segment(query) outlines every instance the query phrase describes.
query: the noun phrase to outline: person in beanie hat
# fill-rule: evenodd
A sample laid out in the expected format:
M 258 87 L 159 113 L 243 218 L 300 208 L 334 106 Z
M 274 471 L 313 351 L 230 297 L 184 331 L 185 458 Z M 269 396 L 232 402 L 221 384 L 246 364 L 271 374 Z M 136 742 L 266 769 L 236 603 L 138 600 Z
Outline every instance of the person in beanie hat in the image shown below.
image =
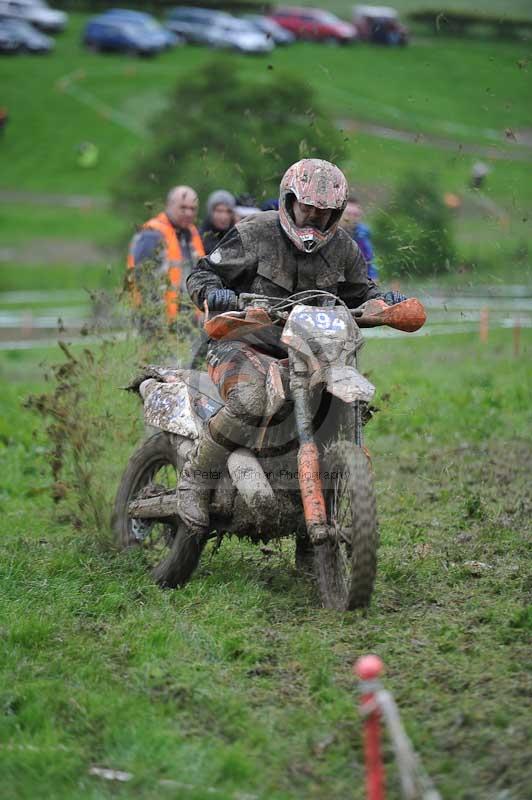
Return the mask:
M 200 230 L 205 250 L 206 255 L 210 254 L 217 246 L 225 234 L 234 225 L 234 211 L 236 203 L 235 197 L 228 191 L 224 190 L 217 190 L 210 194 L 207 201 L 207 216 Z

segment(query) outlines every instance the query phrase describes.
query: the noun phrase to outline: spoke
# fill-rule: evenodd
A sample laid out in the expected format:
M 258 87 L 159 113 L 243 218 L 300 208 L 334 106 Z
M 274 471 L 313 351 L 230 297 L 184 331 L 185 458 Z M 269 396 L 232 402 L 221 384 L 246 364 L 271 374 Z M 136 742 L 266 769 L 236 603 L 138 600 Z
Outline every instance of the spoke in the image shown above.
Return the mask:
M 350 497 L 348 491 L 346 491 L 346 482 L 345 480 L 339 485 L 339 481 L 335 482 L 334 493 L 334 500 L 332 504 L 332 512 L 331 516 L 334 521 L 336 529 L 346 528 L 349 521 L 346 518 L 350 511 Z M 342 499 L 345 501 L 342 503 Z
M 167 548 L 171 546 L 172 538 L 172 528 L 168 523 L 154 520 L 130 518 L 130 531 L 139 541 L 146 553 L 150 553 L 150 560 L 158 560 Z M 134 497 L 142 496 L 143 492 L 149 492 L 151 486 L 155 492 L 163 490 L 174 490 L 176 485 L 176 470 L 174 466 L 163 460 L 151 464 L 142 474 L 139 479 L 134 493 Z

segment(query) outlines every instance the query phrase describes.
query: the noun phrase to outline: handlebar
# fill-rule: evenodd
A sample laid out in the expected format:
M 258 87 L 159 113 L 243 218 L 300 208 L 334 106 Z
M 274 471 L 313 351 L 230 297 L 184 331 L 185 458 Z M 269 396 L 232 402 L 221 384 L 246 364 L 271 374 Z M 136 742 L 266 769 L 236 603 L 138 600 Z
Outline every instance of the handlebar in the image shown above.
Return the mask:
M 241 293 L 237 299 L 237 307 L 239 311 L 245 311 L 250 307 L 263 309 L 269 314 L 280 319 L 287 319 L 289 315 L 289 311 L 277 307 L 284 306 L 294 305 L 298 302 L 304 303 L 304 299 L 297 301 L 292 300 L 292 298 L 277 298 L 251 293 Z M 355 319 L 359 319 L 363 317 L 366 311 L 367 303 L 354 309 L 349 309 L 350 313 Z M 308 292 L 305 294 L 314 296 L 314 293 Z M 387 304 L 382 301 L 383 306 L 388 307 Z M 331 297 L 330 293 L 323 292 Z M 319 292 L 318 296 L 323 293 Z
M 383 299 L 378 298 L 367 301 L 355 309 L 349 310 L 359 327 L 375 327 L 384 325 L 407 332 L 414 332 L 421 328 L 426 320 L 426 315 L 423 305 L 415 298 L 409 298 L 390 307 Z M 245 316 L 246 310 L 251 307 L 260 309 L 269 314 L 273 320 L 286 320 L 292 307 L 299 303 L 326 296 L 331 299 L 336 299 L 332 293 L 318 290 L 298 293 L 300 298 L 296 295 L 286 298 L 276 298 L 250 293 L 243 293 L 239 295 L 237 302 L 242 316 Z

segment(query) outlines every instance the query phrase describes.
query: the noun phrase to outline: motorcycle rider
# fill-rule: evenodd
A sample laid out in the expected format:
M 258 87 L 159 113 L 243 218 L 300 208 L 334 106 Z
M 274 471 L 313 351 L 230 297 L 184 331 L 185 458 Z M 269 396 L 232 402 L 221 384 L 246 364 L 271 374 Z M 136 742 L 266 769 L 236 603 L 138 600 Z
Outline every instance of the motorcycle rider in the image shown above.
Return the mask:
M 348 189 L 345 177 L 338 167 L 322 159 L 302 159 L 287 170 L 280 184 L 279 211 L 267 211 L 247 217 L 233 227 L 211 254 L 199 261 L 187 280 L 187 288 L 194 303 L 201 309 L 207 304 L 210 316 L 236 309 L 237 293 L 248 292 L 282 298 L 299 291 L 318 290 L 332 292 L 353 308 L 373 298 L 382 298 L 391 305 L 406 298 L 395 292 L 382 293 L 375 283 L 368 278 L 366 263 L 357 245 L 338 224 L 347 203 Z M 207 357 L 209 373 L 225 404 L 210 420 L 183 469 L 178 487 L 178 504 L 180 516 L 193 532 L 204 533 L 208 531 L 210 494 L 222 472 L 229 454 L 239 446 L 253 446 L 266 408 L 266 377 L 271 360 L 286 358 L 287 351 L 281 341 L 282 329 L 278 326 L 268 326 L 258 332 L 242 333 L 238 339 L 212 341 Z M 324 304 L 321 297 L 304 301 L 314 305 Z

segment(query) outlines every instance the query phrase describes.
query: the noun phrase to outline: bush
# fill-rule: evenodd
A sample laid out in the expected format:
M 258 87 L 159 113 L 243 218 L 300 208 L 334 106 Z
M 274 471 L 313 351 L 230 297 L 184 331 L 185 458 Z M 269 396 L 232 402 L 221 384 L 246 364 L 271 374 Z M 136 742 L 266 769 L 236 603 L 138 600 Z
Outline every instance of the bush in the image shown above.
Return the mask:
M 389 204 L 378 212 L 375 222 L 375 241 L 377 251 L 388 277 L 395 275 L 425 275 L 447 271 L 454 256 L 450 211 L 445 205 L 434 176 L 417 173 L 409 173 L 400 181 Z
M 256 81 L 241 81 L 236 61 L 223 55 L 214 58 L 201 69 L 190 73 L 179 82 L 167 107 L 153 123 L 154 148 L 145 155 L 125 177 L 115 194 L 117 206 L 131 219 L 144 223 L 147 209 L 152 210 L 162 206 L 169 188 L 177 184 L 188 184 L 194 187 L 203 202 L 211 191 L 224 187 L 236 193 L 252 193 L 258 200 L 277 195 L 280 179 L 288 166 L 299 158 L 313 156 L 333 160 L 341 159 L 345 147 L 341 134 L 316 107 L 312 90 L 307 84 L 289 74 L 268 70 Z

